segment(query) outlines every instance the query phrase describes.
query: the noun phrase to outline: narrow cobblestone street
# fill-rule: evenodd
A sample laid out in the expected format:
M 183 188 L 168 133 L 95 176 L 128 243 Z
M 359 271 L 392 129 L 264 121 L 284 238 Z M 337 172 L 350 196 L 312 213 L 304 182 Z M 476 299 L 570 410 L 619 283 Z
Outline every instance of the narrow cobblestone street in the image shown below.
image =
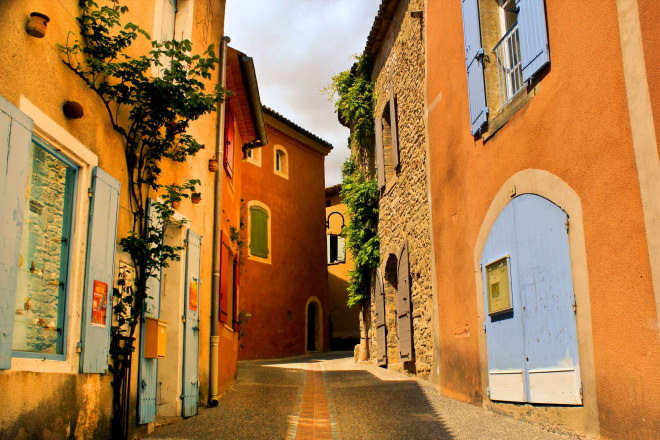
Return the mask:
M 533 425 L 491 413 L 481 408 L 442 397 L 433 387 L 423 381 L 370 365 L 356 365 L 348 352 L 270 361 L 252 361 L 239 363 L 238 379 L 223 395 L 217 408 L 201 410 L 199 416 L 157 428 L 149 439 L 270 439 L 331 439 L 335 440 L 404 439 L 443 439 L 484 440 L 501 439 L 556 440 L 570 437 L 544 431 Z

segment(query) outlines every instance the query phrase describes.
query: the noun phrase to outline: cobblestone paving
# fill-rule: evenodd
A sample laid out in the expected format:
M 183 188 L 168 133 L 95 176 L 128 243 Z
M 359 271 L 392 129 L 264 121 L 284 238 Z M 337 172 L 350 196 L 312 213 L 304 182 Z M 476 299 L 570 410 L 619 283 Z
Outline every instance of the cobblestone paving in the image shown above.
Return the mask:
M 491 440 L 498 439 L 557 440 L 574 438 L 544 431 L 533 425 L 488 412 L 482 408 L 445 398 L 426 382 L 370 365 L 356 365 L 348 353 L 301 357 L 283 360 L 240 362 L 238 380 L 223 395 L 217 408 L 202 409 L 198 416 L 156 429 L 149 438 L 186 440 L 227 439 L 235 440 L 270 439 L 303 440 L 312 439 L 353 440 L 396 440 L 431 439 Z

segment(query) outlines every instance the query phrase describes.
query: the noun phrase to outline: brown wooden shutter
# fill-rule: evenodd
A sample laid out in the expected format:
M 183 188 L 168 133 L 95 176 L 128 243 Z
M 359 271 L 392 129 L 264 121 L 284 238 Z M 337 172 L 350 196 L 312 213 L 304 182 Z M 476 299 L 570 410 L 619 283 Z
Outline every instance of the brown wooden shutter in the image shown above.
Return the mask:
M 385 302 L 385 297 L 382 276 L 380 269 L 378 269 L 376 274 L 375 295 L 375 303 L 376 341 L 376 352 L 377 360 L 379 365 L 387 365 L 386 327 Z
M 382 120 L 381 116 L 377 116 L 374 121 L 375 127 L 375 136 L 376 144 L 375 148 L 376 156 L 376 161 L 378 185 L 379 189 L 382 189 L 385 185 L 385 169 L 384 160 L 383 137 L 383 133 Z
M 393 166 L 395 170 L 398 170 L 400 165 L 399 152 L 398 140 L 397 117 L 396 108 L 395 97 L 393 89 L 390 94 L 389 106 L 390 116 L 391 137 L 392 141 L 392 148 Z
M 233 302 L 232 300 L 233 308 L 232 312 L 233 322 L 233 328 L 235 331 L 239 331 L 238 322 L 238 292 L 239 284 L 240 266 L 240 262 L 238 254 L 234 259 L 233 264 L 234 277 L 233 278 Z
M 408 241 L 406 240 L 403 244 L 399 255 L 397 275 L 398 281 L 396 310 L 397 308 L 397 326 L 399 355 L 400 361 L 408 361 L 412 360 L 412 343 L 410 293 L 410 279 L 409 266 Z

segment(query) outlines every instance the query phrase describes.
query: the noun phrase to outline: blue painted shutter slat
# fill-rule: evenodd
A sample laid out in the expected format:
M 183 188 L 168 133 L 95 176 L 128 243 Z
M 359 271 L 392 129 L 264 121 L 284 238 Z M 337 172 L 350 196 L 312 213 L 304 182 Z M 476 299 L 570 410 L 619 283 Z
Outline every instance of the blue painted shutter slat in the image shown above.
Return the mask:
M 11 359 L 17 281 L 22 228 L 23 223 L 33 122 L 17 108 L 0 96 L 0 207 L 0 226 L 0 250 L 0 320 L 0 369 L 10 369 Z
M 487 121 L 488 111 L 486 100 L 486 96 L 484 78 L 484 68 L 482 60 L 483 50 L 481 43 L 480 25 L 478 0 L 462 0 L 462 7 L 465 49 L 469 99 L 471 130 L 472 135 L 479 133 L 484 125 Z
M 156 411 L 156 403 L 158 359 L 149 359 L 144 357 L 144 318 L 141 323 L 140 336 L 140 352 L 138 382 L 138 423 L 143 424 L 155 421 Z M 147 283 L 148 290 L 147 293 L 148 297 L 145 299 L 143 316 L 157 318 L 159 317 L 160 292 L 160 271 L 156 277 L 150 277 Z M 152 208 L 153 201 L 149 200 L 147 209 L 150 222 L 155 225 L 161 225 L 162 223 L 156 210 Z
M 189 228 L 187 236 L 186 270 L 185 305 L 184 348 L 183 371 L 183 417 L 190 417 L 197 414 L 199 391 L 199 305 L 200 281 L 201 237 Z
M 112 296 L 117 219 L 119 204 L 120 182 L 96 166 L 93 172 L 93 195 L 90 206 L 87 246 L 86 269 L 83 303 L 82 329 L 81 333 L 82 341 L 82 349 L 80 369 L 81 373 L 103 373 L 107 372 L 109 343 L 112 314 Z M 107 296 L 103 299 L 105 304 L 97 304 L 94 297 L 95 282 L 105 283 Z M 93 323 L 93 309 L 106 311 L 100 318 L 105 319 L 105 324 Z
M 387 343 L 386 339 L 387 333 L 386 328 L 385 301 L 384 288 L 382 276 L 380 269 L 378 269 L 376 273 L 375 291 L 374 293 L 375 297 L 376 313 L 375 319 L 376 323 L 376 355 L 378 364 L 383 365 L 387 364 Z
M 528 81 L 541 69 L 550 62 L 549 45 L 547 32 L 545 15 L 544 0 L 520 0 L 518 4 L 520 10 L 518 16 L 518 21 L 521 57 L 523 81 Z

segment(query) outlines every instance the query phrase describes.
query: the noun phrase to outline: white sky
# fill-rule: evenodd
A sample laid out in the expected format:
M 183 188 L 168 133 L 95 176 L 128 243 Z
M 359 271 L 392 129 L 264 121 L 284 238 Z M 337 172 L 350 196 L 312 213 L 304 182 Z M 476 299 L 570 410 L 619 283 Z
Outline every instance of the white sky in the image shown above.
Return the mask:
M 225 33 L 232 39 L 229 45 L 253 58 L 262 102 L 288 119 L 332 144 L 335 148 L 326 158 L 326 187 L 341 182 L 341 165 L 350 153 L 347 146 L 348 130 L 338 123 L 333 103 L 320 91 L 330 83 L 332 76 L 351 67 L 353 63 L 351 55 L 362 52 L 381 1 L 377 0 L 228 0 L 225 21 Z

